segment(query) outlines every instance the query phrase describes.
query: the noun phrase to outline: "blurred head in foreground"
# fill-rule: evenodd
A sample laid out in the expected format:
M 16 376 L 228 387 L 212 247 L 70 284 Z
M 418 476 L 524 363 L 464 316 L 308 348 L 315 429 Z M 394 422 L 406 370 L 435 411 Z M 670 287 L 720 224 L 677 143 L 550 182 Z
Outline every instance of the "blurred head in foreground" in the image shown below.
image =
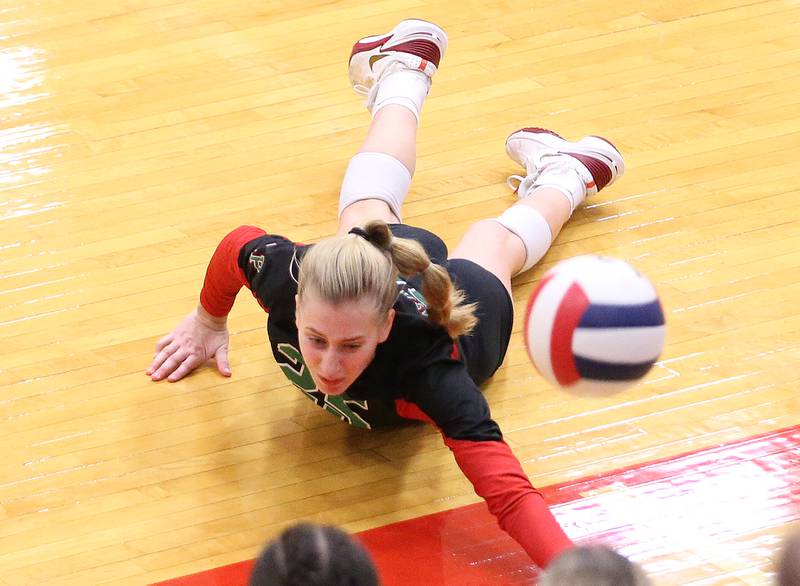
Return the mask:
M 539 586 L 650 586 L 651 582 L 642 569 L 636 564 L 607 546 L 601 545 L 586 545 L 573 548 L 564 552 L 553 561 L 539 580 Z
M 257 560 L 250 578 L 249 586 L 379 586 L 376 569 L 369 554 L 361 544 L 337 527 L 301 523 L 287 529 L 267 545 Z

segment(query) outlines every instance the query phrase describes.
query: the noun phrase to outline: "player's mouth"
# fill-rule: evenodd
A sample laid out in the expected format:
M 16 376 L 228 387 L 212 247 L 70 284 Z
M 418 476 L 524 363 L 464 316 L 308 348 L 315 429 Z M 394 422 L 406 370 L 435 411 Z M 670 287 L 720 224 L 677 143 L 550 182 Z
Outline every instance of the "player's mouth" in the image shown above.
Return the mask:
M 318 375 L 319 382 L 325 387 L 332 390 L 340 386 L 344 383 L 344 378 L 333 379 Z

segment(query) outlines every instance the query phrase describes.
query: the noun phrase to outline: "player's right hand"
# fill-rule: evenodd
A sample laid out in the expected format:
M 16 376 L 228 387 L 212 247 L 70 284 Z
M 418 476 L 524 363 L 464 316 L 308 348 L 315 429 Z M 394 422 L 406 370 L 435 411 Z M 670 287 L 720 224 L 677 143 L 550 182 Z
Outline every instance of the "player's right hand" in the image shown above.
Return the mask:
M 157 342 L 155 356 L 145 373 L 155 382 L 166 378 L 172 383 L 179 380 L 213 357 L 220 373 L 225 376 L 231 376 L 228 360 L 229 335 L 225 318 L 216 318 L 208 313 L 199 305 L 198 309 L 189 314 L 172 332 Z

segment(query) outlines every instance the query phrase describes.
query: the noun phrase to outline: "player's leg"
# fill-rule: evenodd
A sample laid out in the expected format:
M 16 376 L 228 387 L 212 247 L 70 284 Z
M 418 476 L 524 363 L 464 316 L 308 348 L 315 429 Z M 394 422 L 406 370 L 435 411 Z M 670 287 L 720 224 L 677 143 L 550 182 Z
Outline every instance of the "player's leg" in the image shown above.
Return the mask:
M 372 219 L 381 219 L 390 223 L 399 222 L 401 207 L 408 191 L 415 168 L 417 129 L 422 106 L 447 45 L 447 37 L 443 30 L 429 22 L 413 19 L 401 21 L 390 33 L 362 38 L 354 45 L 350 58 L 349 73 L 352 86 L 356 92 L 366 96 L 366 105 L 373 117 L 366 137 L 359 151 L 350 161 L 342 185 L 339 202 L 339 234 L 344 233 L 354 226 L 363 224 Z
M 593 195 L 613 182 L 624 173 L 624 164 L 621 154 L 608 140 L 592 136 L 571 143 L 550 131 L 537 128 L 523 128 L 507 138 L 506 149 L 510 157 L 527 169 L 525 177 L 513 176 L 509 179 L 519 181 L 516 191 L 520 200 L 496 218 L 479 221 L 470 227 L 452 253 L 450 258 L 464 258 L 477 263 L 496 275 L 511 292 L 511 277 L 529 269 L 542 258 L 561 229 L 578 205 L 589 195 Z

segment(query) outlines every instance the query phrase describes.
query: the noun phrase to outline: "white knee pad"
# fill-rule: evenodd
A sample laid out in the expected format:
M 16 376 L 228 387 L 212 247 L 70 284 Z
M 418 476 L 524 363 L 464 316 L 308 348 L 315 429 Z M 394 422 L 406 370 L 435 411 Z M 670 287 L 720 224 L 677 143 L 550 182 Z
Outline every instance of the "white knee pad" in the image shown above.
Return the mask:
M 526 251 L 526 258 L 523 266 L 518 274 L 531 268 L 545 255 L 552 242 L 552 234 L 549 225 L 543 216 L 536 210 L 525 205 L 518 204 L 507 209 L 495 220 L 521 239 Z
M 373 199 L 384 201 L 399 220 L 401 207 L 410 187 L 412 176 L 408 169 L 397 159 L 387 154 L 374 152 L 357 153 L 350 161 L 342 183 L 339 200 L 339 217 L 346 207 L 358 201 Z

